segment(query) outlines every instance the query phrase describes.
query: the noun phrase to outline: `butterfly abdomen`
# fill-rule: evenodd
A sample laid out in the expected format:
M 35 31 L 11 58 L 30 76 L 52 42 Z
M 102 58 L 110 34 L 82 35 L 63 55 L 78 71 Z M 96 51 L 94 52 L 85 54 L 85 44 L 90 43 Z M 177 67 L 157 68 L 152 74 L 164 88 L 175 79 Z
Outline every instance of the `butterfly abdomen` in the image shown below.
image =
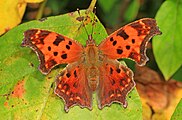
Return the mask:
M 89 86 L 92 91 L 95 91 L 97 89 L 99 82 L 99 71 L 97 67 L 96 66 L 92 66 L 88 68 L 87 73 L 87 78 Z

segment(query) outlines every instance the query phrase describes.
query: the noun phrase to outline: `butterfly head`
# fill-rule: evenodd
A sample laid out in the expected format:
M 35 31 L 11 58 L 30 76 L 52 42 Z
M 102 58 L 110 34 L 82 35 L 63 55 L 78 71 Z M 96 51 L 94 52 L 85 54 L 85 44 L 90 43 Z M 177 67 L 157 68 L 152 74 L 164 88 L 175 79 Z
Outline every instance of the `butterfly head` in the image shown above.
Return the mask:
M 91 46 L 95 45 L 95 41 L 92 36 L 92 34 L 90 35 L 88 35 L 88 40 L 86 42 L 86 46 Z

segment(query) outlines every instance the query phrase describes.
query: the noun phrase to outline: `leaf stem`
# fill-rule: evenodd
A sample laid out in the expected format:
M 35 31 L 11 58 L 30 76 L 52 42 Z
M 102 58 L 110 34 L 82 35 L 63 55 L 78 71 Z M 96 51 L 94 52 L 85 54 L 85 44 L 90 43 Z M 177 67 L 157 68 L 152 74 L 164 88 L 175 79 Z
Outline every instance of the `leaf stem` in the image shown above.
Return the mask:
M 97 1 L 98 0 L 92 0 L 89 7 L 86 12 L 87 14 L 91 12 L 93 12 L 95 5 Z

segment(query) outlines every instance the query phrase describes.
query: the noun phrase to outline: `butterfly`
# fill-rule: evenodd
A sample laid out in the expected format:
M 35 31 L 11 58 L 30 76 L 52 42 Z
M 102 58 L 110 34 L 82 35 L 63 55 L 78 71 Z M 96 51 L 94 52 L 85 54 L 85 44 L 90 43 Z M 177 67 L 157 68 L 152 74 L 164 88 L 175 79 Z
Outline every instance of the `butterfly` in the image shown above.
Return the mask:
M 67 64 L 66 68 L 56 77 L 56 81 L 55 94 L 64 100 L 65 104 L 65 111 L 68 112 L 71 107 L 77 105 L 83 108 L 87 108 L 92 110 L 92 96 L 93 92 L 97 92 L 98 108 L 101 109 L 105 106 L 110 106 L 114 102 L 121 103 L 123 107 L 127 107 L 127 103 L 126 98 L 127 94 L 134 88 L 135 84 L 133 80 L 133 72 L 129 68 L 122 64 L 116 59 L 126 58 L 134 60 L 138 65 L 144 65 L 148 60 L 146 53 L 146 47 L 148 42 L 153 36 L 162 34 L 158 27 L 155 20 L 150 18 L 144 18 L 126 25 L 117 30 L 106 38 L 97 46 L 94 39 L 93 39 L 92 35 L 88 35 L 88 39 L 86 42 L 86 46 L 84 46 L 75 40 L 60 34 L 46 30 L 36 29 L 30 29 L 24 32 L 24 38 L 21 46 L 27 46 L 34 50 L 37 54 L 40 61 L 39 70 L 44 74 L 48 74 L 51 70 L 51 69 L 60 64 Z

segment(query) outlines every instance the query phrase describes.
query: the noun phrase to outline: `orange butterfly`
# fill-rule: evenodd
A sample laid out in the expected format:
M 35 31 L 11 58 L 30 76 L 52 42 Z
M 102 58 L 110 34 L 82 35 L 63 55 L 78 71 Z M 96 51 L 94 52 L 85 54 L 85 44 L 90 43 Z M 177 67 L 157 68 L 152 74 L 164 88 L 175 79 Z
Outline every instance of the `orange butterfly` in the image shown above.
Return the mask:
M 63 35 L 45 30 L 36 29 L 32 29 L 28 30 L 24 33 L 24 38 L 22 46 L 28 46 L 32 48 L 37 54 L 40 60 L 40 64 L 39 69 L 43 74 L 48 74 L 53 67 L 60 64 L 68 64 L 66 68 L 57 76 L 56 80 L 56 84 L 55 93 L 64 100 L 65 104 L 65 110 L 68 111 L 71 106 L 78 105 L 83 108 L 86 107 L 92 110 L 92 94 L 95 90 L 97 92 L 98 102 L 98 106 L 100 110 L 106 105 L 110 106 L 114 102 L 122 103 L 124 107 L 127 107 L 126 96 L 133 88 L 135 84 L 133 80 L 133 74 L 131 70 L 127 67 L 121 64 L 117 59 L 126 58 L 131 59 L 135 61 L 140 65 L 144 65 L 148 59 L 145 54 L 147 44 L 150 38 L 161 33 L 158 28 L 155 20 L 150 18 L 145 18 L 131 23 L 119 29 L 110 35 L 105 39 L 97 46 L 91 35 L 90 34 L 86 43 L 86 47 L 83 46 L 78 42 Z

